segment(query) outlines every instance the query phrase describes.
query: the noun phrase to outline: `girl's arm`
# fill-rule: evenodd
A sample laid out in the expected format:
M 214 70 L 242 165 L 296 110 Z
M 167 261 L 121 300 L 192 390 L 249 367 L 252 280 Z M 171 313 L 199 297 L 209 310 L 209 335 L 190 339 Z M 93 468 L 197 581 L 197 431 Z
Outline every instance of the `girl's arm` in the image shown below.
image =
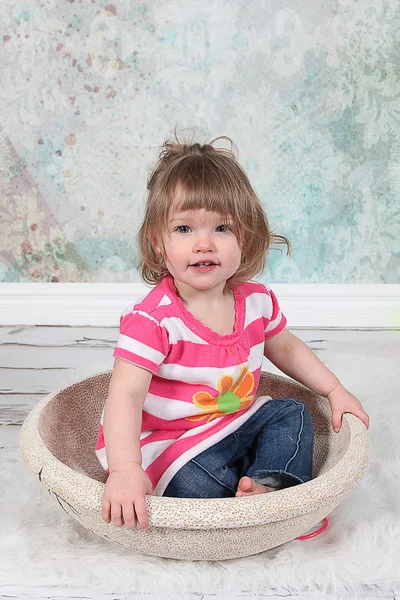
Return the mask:
M 142 420 L 142 410 L 151 380 L 152 373 L 125 360 L 116 358 L 105 408 L 103 423 L 106 452 L 108 465 L 111 473 L 120 463 L 134 462 L 141 465 L 142 459 L 140 447 L 140 435 Z
M 341 423 L 341 417 L 344 412 L 350 412 L 360 418 L 368 428 L 370 419 L 363 409 L 360 402 L 347 390 L 343 386 L 338 379 L 300 339 L 290 333 L 287 329 L 283 329 L 279 334 L 265 341 L 264 348 L 264 355 L 284 373 L 320 395 L 325 396 L 329 399 L 332 411 L 332 424 L 335 431 L 339 431 Z
M 108 523 L 112 520 L 114 526 L 121 526 L 124 522 L 128 528 L 135 528 L 138 523 L 142 529 L 148 529 L 148 516 L 145 496 L 152 493 L 152 484 L 149 478 L 142 468 L 142 459 L 140 447 L 140 435 L 142 420 L 142 409 L 153 374 L 120 358 L 116 358 L 105 409 L 103 422 L 106 453 L 110 474 L 106 482 L 102 504 L 102 519 Z

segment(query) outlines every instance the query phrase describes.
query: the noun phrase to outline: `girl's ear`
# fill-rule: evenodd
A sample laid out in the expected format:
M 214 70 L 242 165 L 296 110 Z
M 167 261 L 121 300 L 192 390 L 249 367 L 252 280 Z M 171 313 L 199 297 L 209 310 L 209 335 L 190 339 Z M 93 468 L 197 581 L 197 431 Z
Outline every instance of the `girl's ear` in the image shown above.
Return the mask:
M 148 228 L 146 233 L 147 235 L 147 237 L 151 245 L 156 252 L 160 254 L 162 251 L 162 250 L 157 241 L 156 237 L 151 229 Z

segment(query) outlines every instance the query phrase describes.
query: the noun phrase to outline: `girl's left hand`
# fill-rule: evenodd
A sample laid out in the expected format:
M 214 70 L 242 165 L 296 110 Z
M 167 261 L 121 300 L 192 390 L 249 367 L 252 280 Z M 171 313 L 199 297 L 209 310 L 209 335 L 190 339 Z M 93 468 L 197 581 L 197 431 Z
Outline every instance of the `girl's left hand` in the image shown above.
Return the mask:
M 369 416 L 364 410 L 359 400 L 341 385 L 339 385 L 327 395 L 332 411 L 332 425 L 335 432 L 339 431 L 341 427 L 342 417 L 343 413 L 349 412 L 349 413 L 353 414 L 362 420 L 368 429 L 369 427 Z

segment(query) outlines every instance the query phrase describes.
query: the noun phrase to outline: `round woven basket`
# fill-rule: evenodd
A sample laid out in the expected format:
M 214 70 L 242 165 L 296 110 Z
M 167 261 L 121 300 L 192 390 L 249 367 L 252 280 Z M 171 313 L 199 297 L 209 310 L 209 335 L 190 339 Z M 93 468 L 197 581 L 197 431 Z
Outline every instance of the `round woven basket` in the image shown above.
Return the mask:
M 315 434 L 313 479 L 306 483 L 271 493 L 238 498 L 207 499 L 146 496 L 149 519 L 149 529 L 145 531 L 115 526 L 102 520 L 101 509 L 104 486 L 107 476 L 98 461 L 95 452 L 100 416 L 107 396 L 111 370 L 90 377 L 50 394 L 41 400 L 27 416 L 20 431 L 20 449 L 25 463 L 48 489 L 65 511 L 79 523 L 93 532 L 126 547 L 149 555 L 188 560 L 223 560 L 256 554 L 287 542 L 305 533 L 315 526 L 334 509 L 343 497 L 359 480 L 368 468 L 370 452 L 368 431 L 362 421 L 350 414 L 344 414 L 341 431 L 337 434 L 332 431 L 331 412 L 328 400 L 287 378 L 262 372 L 257 394 L 277 398 L 293 397 L 304 402 L 311 413 Z

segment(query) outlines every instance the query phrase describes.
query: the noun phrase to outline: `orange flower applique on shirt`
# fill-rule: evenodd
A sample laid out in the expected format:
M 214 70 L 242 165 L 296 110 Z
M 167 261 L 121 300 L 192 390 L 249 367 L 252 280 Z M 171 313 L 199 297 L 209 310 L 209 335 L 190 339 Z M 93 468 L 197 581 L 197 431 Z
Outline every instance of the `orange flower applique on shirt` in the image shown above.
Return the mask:
M 193 403 L 198 407 L 205 411 L 207 414 L 198 415 L 187 417 L 187 420 L 194 421 L 202 420 L 208 416 L 207 423 L 219 417 L 246 409 L 251 405 L 254 395 L 249 395 L 254 386 L 254 378 L 253 373 L 248 370 L 247 366 L 242 368 L 236 382 L 231 375 L 223 375 L 218 382 L 218 387 L 219 395 L 215 398 L 208 392 L 198 392 L 193 395 Z

